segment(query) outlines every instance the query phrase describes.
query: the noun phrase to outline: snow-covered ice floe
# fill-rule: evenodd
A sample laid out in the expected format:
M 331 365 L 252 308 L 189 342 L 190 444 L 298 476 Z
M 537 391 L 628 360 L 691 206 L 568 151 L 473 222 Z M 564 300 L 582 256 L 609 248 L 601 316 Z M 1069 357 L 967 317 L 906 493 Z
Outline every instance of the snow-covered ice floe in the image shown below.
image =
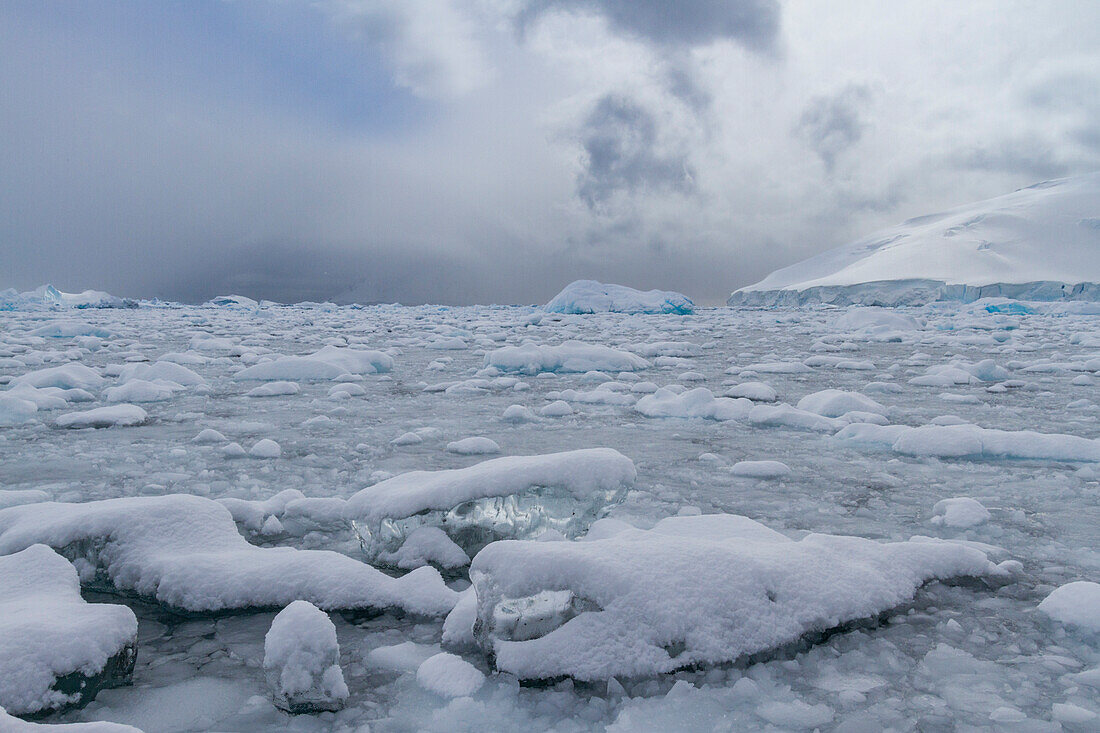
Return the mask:
M 1084 462 L 1100 462 L 1100 441 L 1072 435 L 1040 433 L 1026 430 L 1012 431 L 984 428 L 971 424 L 951 425 L 926 425 L 918 427 L 893 425 L 853 424 L 842 429 L 834 435 L 836 439 L 854 444 L 885 447 L 903 455 L 945 458 L 997 459 L 1021 459 Z
M 424 615 L 447 614 L 457 598 L 433 568 L 423 568 L 397 579 L 388 576 L 368 565 L 333 551 L 256 547 L 241 537 L 229 511 L 216 501 L 188 495 L 169 495 L 158 497 L 133 497 L 73 504 L 51 502 L 22 505 L 0 510 L 0 553 L 16 552 L 39 542 L 52 547 L 75 564 L 85 582 L 150 597 L 163 604 L 189 612 L 206 612 L 259 607 L 283 606 L 297 599 L 307 600 L 324 609 L 398 609 Z
M 854 621 L 873 618 L 911 600 L 924 583 L 963 577 L 1004 581 L 1009 575 L 975 548 L 947 542 L 879 542 L 857 537 L 811 534 L 795 541 L 746 517 L 722 514 L 664 519 L 649 530 L 625 529 L 612 536 L 585 542 L 504 541 L 491 544 L 474 557 L 470 572 L 478 596 L 475 634 L 496 668 L 524 679 L 545 679 L 563 676 L 592 681 L 653 675 L 691 666 L 718 664 L 773 650 Z
M 633 461 L 611 448 L 591 448 L 544 455 L 499 457 L 464 468 L 439 471 L 412 471 L 380 482 L 356 493 L 347 502 L 344 515 L 351 521 L 369 559 L 397 551 L 415 529 L 436 526 L 469 555 L 495 539 L 531 537 L 551 529 L 573 538 L 587 530 L 589 524 L 621 499 L 637 477 Z
M 15 715 L 35 714 L 86 704 L 102 689 L 129 683 L 135 664 L 138 624 L 134 613 L 127 606 L 85 602 L 81 596 L 77 573 L 72 564 L 45 545 L 33 545 L 21 551 L 0 557 L 0 706 Z M 1 724 L 0 730 L 11 730 Z
M 691 299 L 678 292 L 654 290 L 642 291 L 616 284 L 606 284 L 591 280 L 578 280 L 569 284 L 543 308 L 549 312 L 572 314 L 612 313 L 681 314 L 692 314 L 695 307 Z
M 247 367 L 236 373 L 235 378 L 239 380 L 278 380 L 291 381 L 336 380 L 346 375 L 375 374 L 387 372 L 393 368 L 395 362 L 391 356 L 381 351 L 326 346 L 312 354 L 301 356 L 283 356 Z
M 543 372 L 584 373 L 590 371 L 634 371 L 647 368 L 651 365 L 644 359 L 632 353 L 602 345 L 568 341 L 556 346 L 532 344 L 502 347 L 486 354 L 485 365 L 507 372 L 518 372 L 526 374 L 536 374 Z

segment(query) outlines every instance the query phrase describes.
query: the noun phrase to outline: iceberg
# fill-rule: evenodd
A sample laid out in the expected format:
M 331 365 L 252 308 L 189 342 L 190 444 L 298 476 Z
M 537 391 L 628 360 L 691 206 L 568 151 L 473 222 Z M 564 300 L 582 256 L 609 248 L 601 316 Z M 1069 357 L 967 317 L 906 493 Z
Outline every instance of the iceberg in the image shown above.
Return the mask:
M 544 306 L 544 311 L 567 314 L 620 313 L 635 314 L 690 314 L 694 312 L 694 303 L 690 298 L 678 292 L 657 290 L 643 291 L 616 284 L 605 284 L 592 280 L 578 280 L 569 284 L 549 302 Z

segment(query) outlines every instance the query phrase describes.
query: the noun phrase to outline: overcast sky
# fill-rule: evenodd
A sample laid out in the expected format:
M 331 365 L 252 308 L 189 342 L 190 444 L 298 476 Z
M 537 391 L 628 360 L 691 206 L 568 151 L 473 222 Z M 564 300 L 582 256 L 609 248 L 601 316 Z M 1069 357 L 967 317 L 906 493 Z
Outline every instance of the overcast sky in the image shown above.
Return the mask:
M 681 291 L 710 304 L 775 269 L 905 218 L 1000 194 L 1043 179 L 1100 170 L 1100 1 L 875 0 L 346 0 L 334 2 L 68 2 L 0 1 L 0 289 L 53 283 L 64 290 L 103 289 L 118 295 L 196 301 L 231 292 L 282 301 L 325 299 L 447 303 L 542 303 L 572 279 L 584 278 Z

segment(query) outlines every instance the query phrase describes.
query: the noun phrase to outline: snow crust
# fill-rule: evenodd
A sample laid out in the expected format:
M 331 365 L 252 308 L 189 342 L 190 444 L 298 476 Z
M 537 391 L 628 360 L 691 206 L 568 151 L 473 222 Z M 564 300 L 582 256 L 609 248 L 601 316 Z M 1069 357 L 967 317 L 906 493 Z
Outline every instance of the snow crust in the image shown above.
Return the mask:
M 642 291 L 620 285 L 600 283 L 592 280 L 578 280 L 569 284 L 548 303 L 543 308 L 549 312 L 571 314 L 615 313 L 676 314 L 693 314 L 695 306 L 691 299 L 679 292 L 654 290 Z

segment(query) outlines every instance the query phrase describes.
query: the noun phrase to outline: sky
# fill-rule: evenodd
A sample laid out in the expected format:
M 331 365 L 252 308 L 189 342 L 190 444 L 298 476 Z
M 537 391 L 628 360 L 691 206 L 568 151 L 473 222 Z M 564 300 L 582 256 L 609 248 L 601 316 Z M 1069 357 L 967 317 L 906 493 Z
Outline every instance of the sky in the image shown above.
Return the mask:
M 702 303 L 715 303 L 778 268 L 915 216 L 990 197 L 1039 181 L 1100 170 L 1100 2 L 1076 1 L 782 0 L 190 0 L 186 2 L 7 0 L 0 4 L 0 286 L 26 290 L 48 282 L 68 292 L 92 288 L 127 296 L 198 302 L 229 292 L 284 302 L 540 303 L 578 278 L 682 291 Z

